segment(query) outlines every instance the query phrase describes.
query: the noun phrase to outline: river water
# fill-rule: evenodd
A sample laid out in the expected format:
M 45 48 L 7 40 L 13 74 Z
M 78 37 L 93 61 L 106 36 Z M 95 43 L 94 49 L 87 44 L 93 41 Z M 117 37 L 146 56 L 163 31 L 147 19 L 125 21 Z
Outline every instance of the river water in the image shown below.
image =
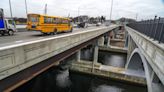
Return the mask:
M 118 67 L 124 68 L 125 66 L 127 55 L 122 53 L 111 52 L 109 53 L 110 52 L 100 51 L 99 54 L 98 62 L 103 64 L 106 65 Z
M 103 51 L 99 51 L 98 58 L 98 62 L 105 65 L 113 66 L 118 67 L 123 67 L 121 68 L 125 67 L 125 66 L 127 55 L 123 53 L 109 52 Z M 82 60 L 93 61 L 93 49 L 91 48 L 87 49 L 83 49 L 81 52 L 81 58 Z
M 67 68 L 60 68 L 66 65 L 70 65 L 66 62 L 65 64 L 61 64 L 60 66 L 50 68 L 50 69 L 45 72 L 41 74 L 24 85 L 20 87 L 13 91 L 14 92 L 147 92 L 147 88 L 148 87 L 135 84 L 133 84 L 117 81 L 119 80 L 108 79 L 100 77 L 76 72 L 72 71 L 71 71 Z M 121 54 L 110 52 L 102 52 L 102 50 L 99 54 L 99 58 L 98 62 L 104 64 L 119 67 L 124 67 L 126 60 L 126 54 Z M 84 49 L 86 50 L 82 50 L 81 55 L 82 55 L 82 59 L 87 60 L 92 60 L 93 55 L 92 54 L 93 50 L 91 49 Z

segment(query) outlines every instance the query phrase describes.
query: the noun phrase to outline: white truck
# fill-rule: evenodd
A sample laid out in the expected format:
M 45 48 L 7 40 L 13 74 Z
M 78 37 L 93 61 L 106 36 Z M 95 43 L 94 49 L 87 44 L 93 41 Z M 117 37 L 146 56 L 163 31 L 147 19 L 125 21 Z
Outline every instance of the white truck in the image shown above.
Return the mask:
M 4 16 L 3 9 L 0 8 L 0 34 L 3 35 L 8 34 L 9 35 L 13 35 L 15 31 L 16 32 L 17 31 L 16 28 L 15 21 L 14 23 L 13 19 L 5 19 Z

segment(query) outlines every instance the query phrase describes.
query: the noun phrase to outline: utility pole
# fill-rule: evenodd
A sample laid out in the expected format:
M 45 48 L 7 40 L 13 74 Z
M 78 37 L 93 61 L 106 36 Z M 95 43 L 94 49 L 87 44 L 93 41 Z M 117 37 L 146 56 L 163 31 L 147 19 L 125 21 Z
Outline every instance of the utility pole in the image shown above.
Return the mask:
M 26 0 L 25 1 L 25 3 L 26 15 L 28 14 L 27 5 L 27 4 Z
M 113 5 L 113 0 L 111 0 L 111 6 L 110 17 L 110 21 L 112 17 L 112 13 Z
M 138 14 L 138 13 L 136 13 L 136 20 L 137 22 Z
M 68 19 L 70 17 L 70 13 L 68 13 Z
M 13 17 L 12 12 L 11 1 L 9 0 L 10 11 L 11 17 L 12 19 Z
M 45 4 L 45 7 L 44 14 L 47 15 L 47 4 Z
M 79 19 L 80 15 L 79 17 L 80 10 L 80 7 L 78 7 L 78 21 L 79 23 Z

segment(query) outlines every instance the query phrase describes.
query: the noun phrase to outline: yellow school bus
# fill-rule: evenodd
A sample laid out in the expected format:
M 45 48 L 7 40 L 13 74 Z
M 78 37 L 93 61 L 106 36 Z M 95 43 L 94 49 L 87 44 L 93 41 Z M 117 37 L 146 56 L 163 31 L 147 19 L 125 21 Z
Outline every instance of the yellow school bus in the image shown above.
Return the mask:
M 30 31 L 39 31 L 45 34 L 56 34 L 58 32 L 72 32 L 72 28 L 73 29 L 71 24 L 70 23 L 70 19 L 68 18 L 54 16 L 50 16 L 37 14 L 28 14 L 27 25 L 27 29 Z

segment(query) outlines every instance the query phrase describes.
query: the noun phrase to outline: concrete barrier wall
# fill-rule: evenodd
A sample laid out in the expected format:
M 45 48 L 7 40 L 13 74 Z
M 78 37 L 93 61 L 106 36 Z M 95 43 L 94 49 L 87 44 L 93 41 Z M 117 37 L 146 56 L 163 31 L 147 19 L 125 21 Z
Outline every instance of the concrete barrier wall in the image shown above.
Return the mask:
M 126 32 L 127 30 L 129 34 L 139 48 L 140 50 L 144 55 L 148 62 L 151 66 L 153 69 L 153 70 L 157 75 L 163 84 L 164 84 L 164 44 L 162 43 L 159 44 L 158 42 L 153 40 L 146 36 L 128 27 L 126 27 Z
M 51 57 L 60 53 L 71 48 L 76 46 L 89 40 L 107 32 L 113 29 L 119 27 L 115 25 L 112 26 L 108 27 L 103 27 L 90 30 L 86 31 L 83 31 L 75 33 L 64 35 L 59 36 L 55 37 L 47 38 L 40 40 L 39 40 L 28 42 L 18 44 L 14 44 L 9 46 L 1 47 L 0 50 L 0 80 L 15 73 L 27 68 L 40 62 Z

